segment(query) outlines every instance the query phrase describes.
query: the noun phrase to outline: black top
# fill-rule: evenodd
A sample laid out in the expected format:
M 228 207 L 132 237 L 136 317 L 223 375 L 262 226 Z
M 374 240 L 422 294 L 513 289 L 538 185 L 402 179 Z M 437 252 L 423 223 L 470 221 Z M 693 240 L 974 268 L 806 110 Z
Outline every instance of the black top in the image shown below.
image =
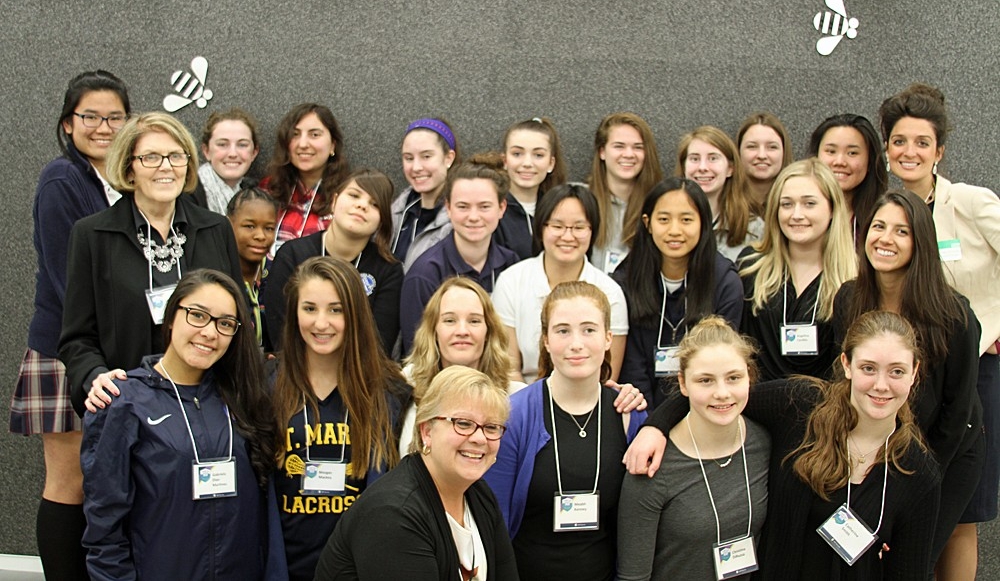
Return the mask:
M 755 289 L 755 280 L 758 273 L 742 277 L 745 299 L 740 331 L 755 340 L 759 347 L 757 359 L 760 381 L 783 378 L 793 375 L 806 375 L 824 379 L 832 379 L 833 366 L 839 356 L 840 350 L 834 336 L 834 327 L 832 319 L 827 321 L 820 320 L 818 312 L 814 320 L 813 315 L 822 282 L 822 272 L 797 297 L 794 284 L 786 282 L 779 291 L 772 295 L 758 312 L 754 315 L 752 302 Z M 790 325 L 809 324 L 813 319 L 817 328 L 817 353 L 813 355 L 781 355 L 782 326 L 786 323 Z
M 807 417 L 822 397 L 819 391 L 804 382 L 778 380 L 753 386 L 744 414 L 771 432 L 772 448 L 769 472 L 769 497 L 768 516 L 758 546 L 759 572 L 755 578 L 779 581 L 794 579 L 869 580 L 890 579 L 905 580 L 924 579 L 931 570 L 930 556 L 939 501 L 941 476 L 932 454 L 912 444 L 900 463 L 913 474 L 903 474 L 890 467 L 886 489 L 884 514 L 876 543 L 850 567 L 814 531 L 846 501 L 846 487 L 833 492 L 829 501 L 824 501 L 792 471 L 794 459 L 784 460 L 804 439 Z M 881 463 L 873 466 L 862 483 L 851 487 L 851 510 L 873 530 L 879 525 L 886 465 Z M 687 399 L 676 393 L 647 421 L 665 433 L 682 418 L 688 409 Z M 889 546 L 890 551 L 879 554 L 883 543 Z
M 965 312 L 966 322 L 956 322 L 948 335 L 948 353 L 943 362 L 923 361 L 920 370 L 920 384 L 914 388 L 912 405 L 917 421 L 943 472 L 947 470 L 953 458 L 970 449 L 983 432 L 982 409 L 976 386 L 978 377 L 979 343 L 981 327 L 966 298 L 956 292 Z M 845 282 L 835 297 L 833 319 L 837 343 L 841 343 L 851 322 L 847 320 L 847 313 L 852 301 L 856 281 Z
M 398 262 L 390 262 L 381 256 L 374 241 L 369 241 L 361 253 L 356 267 L 362 279 L 385 353 L 390 354 L 399 331 L 399 319 L 400 297 L 403 279 L 402 265 Z M 280 350 L 285 317 L 285 302 L 284 287 L 299 265 L 309 258 L 322 255 L 324 230 L 305 237 L 287 241 L 279 250 L 263 279 L 260 294 L 261 313 L 265 320 L 264 328 L 268 334 L 269 344 L 276 350 Z
M 521 261 L 533 256 L 532 216 L 528 215 L 524 208 L 512 194 L 508 192 L 506 199 L 506 209 L 493 235 L 493 241 L 513 251 Z
M 454 581 L 459 578 L 459 558 L 441 499 L 421 457 L 415 453 L 403 458 L 397 467 L 370 487 L 341 519 L 321 554 L 315 577 L 316 581 L 339 580 L 365 580 L 376 581 L 397 579 Z M 507 529 L 492 491 L 483 481 L 477 481 L 465 492 L 465 500 L 476 523 L 487 557 L 487 581 L 517 581 L 518 577 Z
M 573 579 L 579 581 L 613 579 L 616 571 L 617 509 L 624 468 L 621 461 L 627 445 L 621 417 L 613 407 L 614 391 L 602 389 L 600 402 L 601 426 L 601 470 L 598 482 L 600 518 L 600 530 L 553 533 L 554 502 L 558 489 L 553 441 L 549 440 L 536 456 L 523 519 L 513 542 L 521 580 Z M 580 427 L 587 421 L 587 414 L 576 416 L 576 422 L 556 404 L 555 415 L 563 489 L 564 494 L 583 491 L 589 493 L 593 490 L 597 456 L 597 413 L 585 426 L 586 438 L 579 437 Z M 549 387 L 546 379 L 542 394 L 545 429 L 553 435 L 549 400 Z

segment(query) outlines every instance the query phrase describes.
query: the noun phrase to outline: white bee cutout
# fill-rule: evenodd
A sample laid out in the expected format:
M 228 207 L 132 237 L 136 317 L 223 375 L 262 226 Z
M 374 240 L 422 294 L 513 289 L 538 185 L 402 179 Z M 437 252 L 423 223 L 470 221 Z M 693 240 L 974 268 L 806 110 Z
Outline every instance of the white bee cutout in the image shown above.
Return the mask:
M 819 39 L 816 44 L 816 50 L 820 55 L 829 56 L 845 35 L 853 40 L 857 36 L 858 18 L 848 18 L 843 0 L 825 0 L 826 6 L 833 11 L 819 12 L 814 16 L 814 26 L 816 30 L 828 36 Z
M 175 71 L 171 77 L 171 85 L 176 93 L 164 96 L 163 105 L 165 110 L 172 113 L 194 102 L 198 108 L 206 108 L 208 100 L 212 99 L 214 93 L 204 85 L 207 74 L 208 62 L 204 57 L 198 56 L 193 59 L 190 66 L 191 72 L 180 70 Z

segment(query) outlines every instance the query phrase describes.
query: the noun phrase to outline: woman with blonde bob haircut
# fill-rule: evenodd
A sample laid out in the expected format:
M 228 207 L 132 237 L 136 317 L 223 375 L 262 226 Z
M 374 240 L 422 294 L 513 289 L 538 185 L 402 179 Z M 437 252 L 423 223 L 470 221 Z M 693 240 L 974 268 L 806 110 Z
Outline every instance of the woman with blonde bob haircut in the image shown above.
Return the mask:
M 322 554 L 316 580 L 372 580 L 408 578 L 448 581 L 455 579 L 491 581 L 518 578 L 514 555 L 497 500 L 481 477 L 495 461 L 510 408 L 505 392 L 483 373 L 461 366 L 452 366 L 438 374 L 426 389 L 409 453 L 396 468 L 366 491 L 339 523 Z
M 834 297 L 843 283 L 857 277 L 857 259 L 854 251 L 848 207 L 841 190 L 831 170 L 815 157 L 793 163 L 779 174 L 769 196 L 765 212 L 765 238 L 744 253 L 744 259 L 740 261 L 745 297 L 741 331 L 755 339 L 762 348 L 760 360 L 763 381 L 796 374 L 830 378 L 838 351 L 832 323 Z M 788 330 L 815 334 L 794 344 L 785 337 Z
M 764 223 L 759 216 L 761 210 L 751 195 L 750 186 L 736 145 L 727 134 L 717 127 L 702 126 L 682 136 L 677 148 L 677 163 L 675 167 L 675 176 L 688 178 L 699 184 L 710 201 L 719 252 L 731 260 L 735 260 L 744 247 L 763 238 Z

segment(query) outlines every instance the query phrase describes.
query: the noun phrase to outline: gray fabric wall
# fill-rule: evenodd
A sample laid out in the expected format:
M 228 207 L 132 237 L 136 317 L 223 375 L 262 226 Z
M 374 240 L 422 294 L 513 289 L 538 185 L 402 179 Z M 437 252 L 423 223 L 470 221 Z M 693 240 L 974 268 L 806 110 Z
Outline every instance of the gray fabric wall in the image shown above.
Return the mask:
M 996 0 L 944 4 L 927 0 L 899 0 L 879 3 L 845 0 L 848 15 L 860 20 L 856 39 L 845 38 L 829 57 L 816 54 L 813 16 L 828 9 L 821 0 L 762 0 L 678 2 L 515 1 L 469 2 L 430 0 L 364 2 L 304 0 L 297 2 L 270 1 L 66 2 L 1 2 L 0 52 L 4 59 L 0 123 L 3 128 L 0 182 L 7 184 L 0 234 L 7 251 L 0 285 L 0 377 L 10 394 L 24 347 L 31 312 L 35 258 L 31 242 L 31 205 L 38 172 L 58 152 L 54 127 L 67 81 L 79 71 L 106 68 L 128 82 L 135 111 L 161 109 L 173 73 L 201 54 L 210 62 L 206 84 L 215 94 L 204 110 L 190 104 L 177 114 L 196 134 L 211 110 L 240 104 L 259 117 L 265 138 L 257 171 L 267 163 L 277 122 L 291 105 L 311 99 L 329 105 L 342 125 L 350 161 L 382 168 L 402 187 L 398 148 L 405 124 L 421 116 L 444 115 L 452 122 L 465 153 L 496 147 L 505 126 L 541 114 L 553 118 L 563 136 L 573 180 L 586 177 L 594 129 L 602 116 L 616 110 L 633 110 L 651 122 L 666 171 L 673 171 L 674 146 L 682 133 L 707 122 L 734 133 L 746 113 L 764 108 L 782 117 L 791 133 L 796 155 L 803 155 L 808 135 L 820 119 L 837 112 L 857 112 L 873 119 L 881 100 L 918 79 L 938 85 L 947 95 L 954 127 L 941 171 L 957 180 L 999 189 L 995 148 L 1000 139 Z M 0 478 L 0 552 L 34 553 L 33 521 L 43 476 L 39 440 L 9 435 L 0 439 L 0 456 L 7 467 Z

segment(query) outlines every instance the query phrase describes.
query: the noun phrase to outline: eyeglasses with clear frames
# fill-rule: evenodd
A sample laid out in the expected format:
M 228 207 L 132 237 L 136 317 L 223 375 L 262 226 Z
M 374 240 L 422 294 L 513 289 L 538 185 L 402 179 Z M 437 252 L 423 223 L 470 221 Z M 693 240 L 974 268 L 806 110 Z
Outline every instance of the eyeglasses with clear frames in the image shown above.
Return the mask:
M 205 328 L 209 323 L 214 322 L 216 330 L 223 335 L 230 336 L 234 336 L 240 328 L 241 324 L 238 320 L 230 316 L 215 317 L 200 308 L 180 306 L 186 313 L 186 322 L 190 325 L 197 328 Z
M 170 166 L 175 167 L 184 167 L 188 165 L 190 155 L 180 152 L 173 152 L 168 154 L 150 153 L 142 155 L 136 155 L 131 158 L 139 160 L 145 168 L 160 168 L 164 159 L 168 160 Z
M 113 114 L 107 117 L 89 113 L 82 114 L 74 112 L 73 115 L 80 117 L 84 126 L 90 128 L 97 128 L 106 121 L 110 129 L 120 129 L 128 119 L 128 115 L 118 114 Z
M 457 418 L 438 416 L 432 419 L 443 420 L 451 422 L 456 433 L 463 436 L 472 436 L 478 429 L 482 429 L 484 435 L 487 440 L 494 441 L 501 439 L 506 430 L 506 426 L 494 423 L 480 424 L 472 420 L 464 418 Z
M 567 225 L 556 222 L 548 222 L 544 225 L 552 230 L 553 233 L 560 237 L 564 235 L 569 230 L 573 236 L 577 238 L 581 238 L 587 235 L 591 230 L 591 225 L 584 223 L 579 223 L 571 225 Z

